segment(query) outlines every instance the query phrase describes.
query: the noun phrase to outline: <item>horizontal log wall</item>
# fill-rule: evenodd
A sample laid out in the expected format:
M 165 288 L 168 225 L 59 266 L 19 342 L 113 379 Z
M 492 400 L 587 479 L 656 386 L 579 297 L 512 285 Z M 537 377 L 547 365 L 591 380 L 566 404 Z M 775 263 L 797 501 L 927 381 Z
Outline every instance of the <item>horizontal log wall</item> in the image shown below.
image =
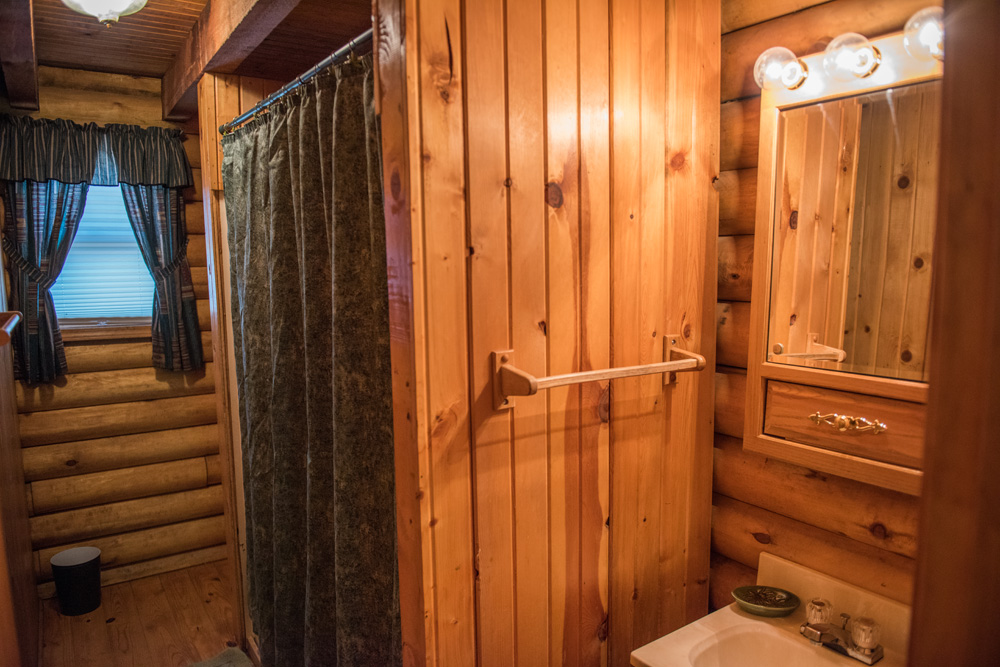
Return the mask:
M 729 604 L 731 589 L 754 581 L 759 554 L 765 550 L 907 603 L 912 597 L 918 499 L 777 461 L 742 449 L 753 257 L 760 107 L 759 91 L 753 83 L 750 72 L 759 53 L 772 46 L 788 46 L 799 56 L 821 50 L 832 37 L 851 30 L 872 37 L 900 30 L 908 17 L 929 0 L 895 0 L 875 4 L 861 0 L 722 0 L 722 32 L 720 176 L 716 185 L 720 195 L 720 223 L 717 324 L 717 354 L 713 522 L 710 597 L 713 608 Z
M 186 131 L 185 149 L 193 169 L 195 185 L 185 191 L 188 249 L 206 363 L 204 371 L 178 374 L 153 368 L 150 337 L 142 329 L 115 334 L 67 331 L 66 354 L 69 374 L 52 385 L 34 387 L 16 386 L 25 486 L 39 595 L 54 595 L 49 558 L 66 547 L 92 545 L 102 548 L 103 583 L 107 585 L 226 557 L 215 388 L 199 134 L 196 122 L 182 126 L 161 121 L 159 80 L 42 67 L 39 74 L 42 108 L 34 116 L 100 123 L 112 122 L 178 127 Z

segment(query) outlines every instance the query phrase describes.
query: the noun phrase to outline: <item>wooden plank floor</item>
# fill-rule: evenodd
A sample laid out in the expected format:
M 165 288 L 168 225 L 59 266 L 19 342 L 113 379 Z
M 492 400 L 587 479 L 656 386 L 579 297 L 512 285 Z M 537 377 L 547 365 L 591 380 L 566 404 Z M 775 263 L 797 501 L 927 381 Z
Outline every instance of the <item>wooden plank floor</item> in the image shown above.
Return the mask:
M 225 560 L 114 585 L 103 588 L 101 607 L 91 613 L 75 617 L 61 616 L 56 599 L 43 601 L 41 667 L 183 667 L 210 658 L 236 643 L 236 613 L 231 579 Z

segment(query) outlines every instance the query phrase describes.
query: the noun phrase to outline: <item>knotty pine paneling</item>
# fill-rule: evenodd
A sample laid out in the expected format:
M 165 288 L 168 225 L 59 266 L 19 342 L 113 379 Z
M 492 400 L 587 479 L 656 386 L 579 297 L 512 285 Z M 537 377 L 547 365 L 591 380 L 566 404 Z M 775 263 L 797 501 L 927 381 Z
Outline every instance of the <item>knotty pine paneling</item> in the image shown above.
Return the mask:
M 717 328 L 719 370 L 715 379 L 715 510 L 713 522 L 711 596 L 713 607 L 730 603 L 729 590 L 754 579 L 759 552 L 769 551 L 900 600 L 910 600 L 916 544 L 916 518 L 918 498 L 811 471 L 741 450 L 745 409 L 747 355 L 760 113 L 759 89 L 752 85 L 750 70 L 759 53 L 770 46 L 783 45 L 802 55 L 821 49 L 830 38 L 849 30 L 873 37 L 900 29 L 911 14 L 928 3 L 917 0 L 893 0 L 875 5 L 857 0 L 836 0 L 820 3 L 809 0 L 723 0 L 720 130 L 720 223 Z M 810 509 L 823 506 L 821 514 Z
M 400 527 L 401 586 L 418 592 L 404 599 L 404 654 L 411 664 L 557 665 L 627 665 L 629 651 L 704 613 L 707 607 L 712 376 L 683 374 L 676 386 L 664 388 L 662 377 L 587 383 L 518 398 L 512 412 L 492 407 L 490 352 L 513 348 L 515 364 L 539 376 L 660 361 L 664 334 L 676 333 L 686 347 L 713 357 L 717 224 L 717 111 L 718 5 L 687 3 L 552 0 L 548 2 L 435 0 L 379 2 L 382 97 L 397 448 L 400 514 L 420 524 Z M 407 41 L 397 42 L 404 8 Z
M 44 67 L 39 72 L 41 109 L 32 116 L 69 119 L 77 122 L 116 123 L 176 127 L 186 131 L 185 148 L 197 183 L 186 192 L 190 242 L 188 252 L 194 279 L 206 366 L 201 372 L 177 373 L 153 369 L 150 339 L 115 340 L 109 337 L 67 343 L 68 375 L 51 385 L 28 387 L 15 385 L 23 466 L 19 473 L 29 504 L 31 534 L 40 582 L 48 573 L 48 556 L 75 543 L 105 543 L 110 549 L 101 560 L 116 582 L 220 558 L 217 546 L 225 543 L 217 419 L 204 216 L 202 212 L 201 153 L 197 124 L 178 125 L 161 120 L 160 81 L 155 79 Z M 43 595 L 51 594 L 51 584 L 38 588 Z

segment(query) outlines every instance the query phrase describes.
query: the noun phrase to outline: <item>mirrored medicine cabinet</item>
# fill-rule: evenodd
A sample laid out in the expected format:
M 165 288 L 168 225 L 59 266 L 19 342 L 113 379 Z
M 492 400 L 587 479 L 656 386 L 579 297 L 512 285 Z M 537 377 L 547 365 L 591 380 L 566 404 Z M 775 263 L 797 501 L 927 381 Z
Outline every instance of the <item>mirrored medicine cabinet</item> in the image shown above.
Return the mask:
M 803 466 L 912 494 L 920 492 L 927 384 L 926 363 L 928 352 L 940 135 L 941 63 L 916 61 L 903 50 L 901 35 L 873 41 L 883 58 L 873 75 L 844 82 L 823 77 L 821 54 L 803 59 L 811 74 L 799 89 L 764 90 L 762 97 L 751 330 L 744 448 Z

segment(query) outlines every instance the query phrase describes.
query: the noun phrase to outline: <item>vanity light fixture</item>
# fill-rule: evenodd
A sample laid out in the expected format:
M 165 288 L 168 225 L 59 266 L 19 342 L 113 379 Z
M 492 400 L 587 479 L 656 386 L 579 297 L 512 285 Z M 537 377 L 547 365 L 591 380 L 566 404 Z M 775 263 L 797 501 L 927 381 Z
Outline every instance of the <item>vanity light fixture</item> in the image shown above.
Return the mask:
M 118 22 L 119 17 L 133 14 L 141 10 L 146 4 L 147 0 L 61 0 L 67 7 L 79 13 L 95 17 L 103 24 L 108 27 Z
M 929 7 L 918 11 L 911 16 L 905 25 L 903 40 L 904 47 L 908 54 L 919 60 L 928 60 L 935 59 L 942 62 L 944 58 L 944 44 L 943 9 L 939 7 Z
M 844 33 L 833 39 L 825 49 L 823 59 L 823 67 L 827 74 L 833 79 L 842 81 L 849 80 L 853 77 L 866 78 L 876 71 L 881 61 L 881 52 L 866 37 L 857 33 Z
M 802 86 L 808 75 L 808 68 L 802 60 L 797 58 L 791 50 L 780 46 L 767 49 L 760 55 L 755 63 L 753 71 L 755 81 L 760 88 L 770 90 L 776 88 L 780 85 L 792 90 Z

